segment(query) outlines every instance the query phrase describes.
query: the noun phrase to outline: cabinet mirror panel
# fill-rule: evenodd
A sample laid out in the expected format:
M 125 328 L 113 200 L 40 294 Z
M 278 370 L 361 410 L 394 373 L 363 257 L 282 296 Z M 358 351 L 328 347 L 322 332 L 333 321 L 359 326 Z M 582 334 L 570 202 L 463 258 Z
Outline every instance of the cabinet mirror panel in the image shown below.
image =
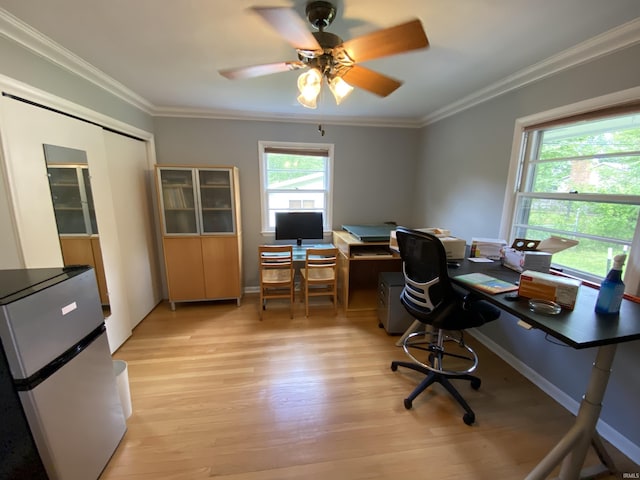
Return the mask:
M 91 265 L 95 270 L 101 302 L 105 311 L 105 316 L 109 314 L 108 308 L 109 304 L 106 281 L 102 257 L 86 152 L 61 146 L 43 144 L 51 196 L 64 265 L 80 264 Z

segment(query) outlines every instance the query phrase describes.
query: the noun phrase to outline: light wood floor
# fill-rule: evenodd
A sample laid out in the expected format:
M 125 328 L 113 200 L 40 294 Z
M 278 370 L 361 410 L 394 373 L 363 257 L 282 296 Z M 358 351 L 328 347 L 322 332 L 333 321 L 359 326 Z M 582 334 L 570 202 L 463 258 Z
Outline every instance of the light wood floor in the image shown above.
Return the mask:
M 175 313 L 162 303 L 138 327 L 114 357 L 128 362 L 133 414 L 128 420 L 128 430 L 100 480 L 172 480 L 176 479 L 261 480 L 295 480 L 500 479 L 522 479 L 555 444 L 572 423 L 572 415 L 492 353 L 468 337 L 481 358 L 478 373 L 484 383 L 476 392 L 464 381 L 459 388 L 476 413 L 477 421 L 471 428 L 462 422 L 462 410 L 438 384 L 417 398 L 411 411 L 405 410 L 403 400 L 421 378 L 417 373 L 401 369 L 392 373 L 389 362 L 406 357 L 394 344 L 398 337 L 390 337 L 379 327 L 375 313 L 347 318 L 341 313 L 334 317 L 329 308 L 319 304 L 306 319 L 303 306 L 297 303 L 294 320 L 289 318 L 287 305 L 273 300 L 259 322 L 257 296 L 248 295 L 240 308 L 233 303 L 179 304 Z M 639 467 L 608 446 L 621 472 L 640 472 Z M 596 461 L 592 451 L 588 462 Z M 607 478 L 623 478 L 621 473 Z

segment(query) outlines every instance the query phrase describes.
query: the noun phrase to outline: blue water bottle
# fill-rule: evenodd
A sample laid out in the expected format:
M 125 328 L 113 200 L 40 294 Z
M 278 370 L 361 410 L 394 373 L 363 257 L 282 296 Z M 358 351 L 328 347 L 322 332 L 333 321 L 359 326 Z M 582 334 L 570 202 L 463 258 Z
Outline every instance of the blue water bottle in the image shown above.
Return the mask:
M 622 268 L 626 259 L 626 254 L 615 255 L 613 266 L 602 283 L 599 292 L 595 308 L 596 313 L 603 314 L 618 314 L 620 309 L 621 302 L 624 294 L 625 286 L 622 280 Z

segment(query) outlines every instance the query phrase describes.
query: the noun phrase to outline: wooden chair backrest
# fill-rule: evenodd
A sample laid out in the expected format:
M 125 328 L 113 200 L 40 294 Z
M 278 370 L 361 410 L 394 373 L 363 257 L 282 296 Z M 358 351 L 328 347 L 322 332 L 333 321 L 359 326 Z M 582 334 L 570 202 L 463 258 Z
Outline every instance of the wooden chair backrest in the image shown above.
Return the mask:
M 306 277 L 310 282 L 317 281 L 325 281 L 332 278 L 335 280 L 337 269 L 337 264 L 338 248 L 308 248 L 306 252 L 305 269 L 307 273 Z M 319 272 L 322 268 L 325 272 L 332 271 L 331 275 L 325 274 L 320 276 Z

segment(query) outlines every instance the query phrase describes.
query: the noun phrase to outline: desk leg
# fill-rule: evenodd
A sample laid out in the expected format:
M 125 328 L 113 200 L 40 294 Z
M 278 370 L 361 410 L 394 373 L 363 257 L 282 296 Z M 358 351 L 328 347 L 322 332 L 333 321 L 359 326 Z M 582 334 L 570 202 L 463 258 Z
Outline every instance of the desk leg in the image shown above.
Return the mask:
M 617 468 L 616 470 L 615 464 L 612 458 L 608 453 L 600 436 L 596 430 L 592 439 L 592 446 L 596 452 L 605 471 L 612 473 L 617 473 Z
M 596 437 L 596 425 L 600 414 L 602 401 L 605 393 L 616 349 L 616 344 L 599 347 L 586 392 L 582 400 L 574 425 L 560 441 L 535 468 L 531 471 L 525 480 L 544 480 L 561 461 L 562 463 L 559 479 L 568 480 L 580 478 L 580 474 L 589 446 Z

